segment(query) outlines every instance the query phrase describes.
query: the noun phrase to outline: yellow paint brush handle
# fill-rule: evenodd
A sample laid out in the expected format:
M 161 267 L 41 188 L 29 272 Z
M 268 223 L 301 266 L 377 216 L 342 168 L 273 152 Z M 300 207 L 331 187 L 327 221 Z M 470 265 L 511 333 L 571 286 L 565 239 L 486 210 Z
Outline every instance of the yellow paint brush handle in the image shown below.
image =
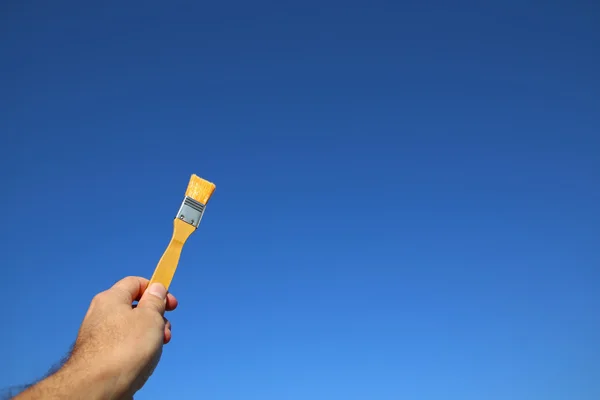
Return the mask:
M 168 289 L 177 268 L 183 246 L 188 238 L 196 229 L 196 227 L 181 220 L 176 218 L 174 221 L 174 228 L 173 235 L 169 244 L 158 264 L 154 272 L 149 285 L 155 282 L 160 282 Z

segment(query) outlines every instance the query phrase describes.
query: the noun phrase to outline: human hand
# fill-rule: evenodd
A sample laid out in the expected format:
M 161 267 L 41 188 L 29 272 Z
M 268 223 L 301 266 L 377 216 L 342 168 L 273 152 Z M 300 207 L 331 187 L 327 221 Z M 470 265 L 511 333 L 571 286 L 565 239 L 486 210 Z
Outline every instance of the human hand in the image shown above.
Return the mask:
M 139 277 L 128 277 L 121 280 L 109 289 L 98 294 L 94 297 L 82 323 L 71 355 L 62 368 L 58 372 L 24 392 L 18 399 L 54 398 L 59 399 L 131 399 L 134 393 L 140 389 L 153 372 L 161 356 L 163 345 L 171 340 L 171 323 L 162 316 L 177 307 L 177 300 L 172 294 L 168 293 L 162 284 L 154 284 L 146 290 L 149 280 Z M 139 301 L 136 307 L 131 304 L 135 301 Z
M 97 368 L 102 365 L 107 369 L 105 373 L 113 377 L 116 397 L 132 395 L 142 387 L 154 370 L 161 356 L 163 343 L 168 343 L 171 338 L 171 323 L 163 317 L 165 310 L 170 311 L 177 307 L 177 299 L 167 291 L 162 284 L 156 283 L 146 290 L 149 281 L 140 277 L 127 277 L 118 282 L 111 288 L 95 296 L 81 326 L 70 361 L 87 365 L 91 368 Z M 139 300 L 137 307 L 132 307 L 132 303 Z

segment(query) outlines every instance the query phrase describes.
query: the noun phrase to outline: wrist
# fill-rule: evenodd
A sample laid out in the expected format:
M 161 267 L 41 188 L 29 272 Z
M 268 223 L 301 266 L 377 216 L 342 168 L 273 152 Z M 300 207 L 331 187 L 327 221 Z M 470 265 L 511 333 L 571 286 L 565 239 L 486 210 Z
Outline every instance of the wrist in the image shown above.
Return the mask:
M 68 362 L 56 373 L 57 382 L 68 388 L 68 393 L 80 393 L 87 399 L 93 400 L 108 399 L 118 399 L 115 392 L 116 384 L 118 376 L 95 366 L 88 366 Z

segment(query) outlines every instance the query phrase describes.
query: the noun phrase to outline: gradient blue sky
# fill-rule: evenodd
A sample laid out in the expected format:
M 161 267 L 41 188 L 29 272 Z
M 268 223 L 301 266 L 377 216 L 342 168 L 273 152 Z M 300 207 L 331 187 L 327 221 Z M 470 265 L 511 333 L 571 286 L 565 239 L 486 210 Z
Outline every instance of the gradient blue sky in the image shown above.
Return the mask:
M 91 297 L 125 275 L 150 276 L 171 235 L 172 222 L 192 172 L 217 183 L 217 189 L 200 228 L 186 245 L 172 288 L 181 305 L 172 315 L 173 340 L 139 399 L 350 400 L 482 400 L 595 400 L 600 398 L 600 33 L 600 6 L 594 1 L 524 2 L 437 1 L 253 1 L 186 2 L 144 1 L 9 1 L 0 5 L 1 164 L 2 191 L 0 256 L 6 308 L 0 343 L 0 387 L 29 382 L 40 376 L 69 349 Z

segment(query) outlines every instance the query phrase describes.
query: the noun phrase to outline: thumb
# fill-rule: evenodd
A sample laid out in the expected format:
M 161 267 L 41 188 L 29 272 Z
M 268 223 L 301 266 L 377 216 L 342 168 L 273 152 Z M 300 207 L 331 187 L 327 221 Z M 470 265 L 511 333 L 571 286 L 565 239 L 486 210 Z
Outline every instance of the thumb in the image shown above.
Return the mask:
M 166 305 L 167 290 L 163 284 L 159 283 L 152 283 L 147 289 L 143 295 L 138 303 L 137 308 L 148 309 L 152 309 L 164 316 Z

